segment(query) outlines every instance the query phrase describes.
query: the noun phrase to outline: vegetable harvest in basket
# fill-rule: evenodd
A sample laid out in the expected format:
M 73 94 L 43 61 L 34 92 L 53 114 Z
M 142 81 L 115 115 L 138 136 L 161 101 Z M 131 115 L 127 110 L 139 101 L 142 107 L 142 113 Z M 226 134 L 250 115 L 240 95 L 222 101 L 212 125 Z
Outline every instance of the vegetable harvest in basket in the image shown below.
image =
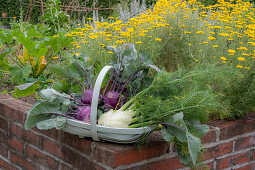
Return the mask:
M 133 45 L 129 44 L 117 49 L 110 47 L 107 48 L 115 52 L 114 60 L 111 64 L 114 68 L 109 77 L 108 82 L 105 82 L 99 97 L 98 112 L 98 124 L 104 126 L 119 128 L 136 128 L 150 126 L 155 127 L 155 130 L 161 130 L 163 138 L 168 142 L 174 141 L 177 146 L 178 154 L 181 161 L 186 164 L 196 164 L 197 158 L 202 150 L 201 139 L 209 130 L 208 126 L 199 122 L 206 122 L 210 113 L 216 112 L 222 106 L 212 91 L 207 87 L 208 81 L 202 81 L 202 79 L 206 79 L 208 74 L 214 73 L 214 70 L 198 70 L 187 73 L 181 70 L 173 73 L 169 73 L 164 71 L 156 73 L 153 80 L 150 82 L 149 62 L 144 55 L 138 55 Z M 91 99 L 93 94 L 93 76 L 92 72 L 86 72 L 76 77 L 79 81 L 83 93 L 79 96 L 72 94 L 67 94 L 58 92 L 52 88 L 45 89 L 40 92 L 41 99 L 33 106 L 28 114 L 25 124 L 26 129 L 36 127 L 42 129 L 49 129 L 53 128 L 60 129 L 65 125 L 67 119 L 76 119 L 89 123 Z M 84 74 L 90 78 L 83 81 Z M 81 66 L 76 63 L 77 67 Z

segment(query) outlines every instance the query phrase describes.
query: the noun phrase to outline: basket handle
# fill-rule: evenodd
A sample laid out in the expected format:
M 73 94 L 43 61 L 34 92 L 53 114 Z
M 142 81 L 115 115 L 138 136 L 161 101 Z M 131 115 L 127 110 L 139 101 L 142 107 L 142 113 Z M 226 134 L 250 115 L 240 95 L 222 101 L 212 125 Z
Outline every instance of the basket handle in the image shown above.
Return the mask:
M 111 66 L 105 66 L 101 71 L 98 76 L 96 81 L 95 84 L 93 92 L 91 107 L 90 123 L 91 127 L 91 132 L 93 140 L 98 141 L 99 141 L 98 135 L 97 132 L 97 128 L 96 123 L 97 113 L 98 101 L 100 93 L 101 86 L 104 78 L 109 70 L 114 68 Z
M 100 93 L 101 86 L 104 79 L 104 78 L 109 70 L 113 69 L 113 67 L 111 66 L 105 66 L 101 71 L 98 76 L 94 86 L 92 99 L 91 108 L 90 123 L 91 129 L 91 133 L 93 140 L 98 141 L 100 141 L 99 140 L 97 132 L 97 126 L 96 122 L 97 114 L 98 101 Z M 148 67 L 150 67 L 158 72 L 160 72 L 160 70 L 157 66 L 153 65 L 148 65 Z

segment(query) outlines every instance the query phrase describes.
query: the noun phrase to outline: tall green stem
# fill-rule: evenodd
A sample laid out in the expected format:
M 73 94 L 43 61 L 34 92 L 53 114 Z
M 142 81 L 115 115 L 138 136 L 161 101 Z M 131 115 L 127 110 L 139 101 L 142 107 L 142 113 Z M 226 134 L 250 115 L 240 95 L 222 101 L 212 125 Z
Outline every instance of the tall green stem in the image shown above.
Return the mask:
M 149 87 L 145 89 L 140 92 L 135 96 L 132 98 L 122 106 L 119 110 L 124 111 L 132 104 L 134 103 L 139 96 L 141 96 L 147 92 L 152 88 L 150 87 Z

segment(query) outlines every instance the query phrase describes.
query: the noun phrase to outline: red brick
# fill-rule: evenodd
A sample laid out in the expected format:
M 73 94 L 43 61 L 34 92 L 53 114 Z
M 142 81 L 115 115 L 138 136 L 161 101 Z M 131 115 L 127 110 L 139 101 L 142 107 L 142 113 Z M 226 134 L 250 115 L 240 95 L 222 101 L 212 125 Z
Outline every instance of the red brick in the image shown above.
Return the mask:
M 43 145 L 43 149 L 44 149 L 50 153 L 56 156 L 59 156 L 60 154 L 60 147 L 57 143 L 56 141 L 51 141 L 48 139 L 44 138 L 42 139 L 43 143 L 42 141 Z
M 81 155 L 76 151 L 68 147 L 62 146 L 60 156 L 61 159 L 70 164 L 79 169 L 86 167 L 88 170 L 89 168 L 90 166 L 91 168 L 91 161 L 85 157 L 84 157 Z
M 58 140 L 60 131 L 55 129 L 55 128 L 48 130 L 40 130 L 35 127 L 34 130 L 40 133 L 45 135 L 46 136 L 47 136 L 56 140 Z
M 137 162 L 151 158 L 160 156 L 168 152 L 169 144 L 165 142 L 163 138 L 157 134 L 154 134 L 150 136 L 150 142 L 142 148 L 139 150 L 136 146 L 132 145 L 116 144 L 103 142 L 98 142 L 93 145 L 92 150 L 93 159 L 97 161 L 102 162 L 107 165 L 112 167 L 112 168 L 116 167 L 120 165 L 124 165 L 132 163 Z
M 206 164 L 202 164 L 198 166 L 197 166 L 195 170 L 214 170 L 214 162 L 211 162 Z
M 7 144 L 8 135 L 9 134 L 5 131 L 0 130 L 0 142 L 6 144 Z
M 15 98 L 11 98 L 7 100 L 0 100 L 1 104 L 0 103 L 1 109 L 1 114 L 5 117 L 14 121 L 21 122 L 19 123 L 24 123 L 26 118 L 26 116 L 31 107 L 31 105 L 27 103 L 20 100 L 14 99 Z
M 8 122 L 4 119 L 0 117 L 0 128 L 4 130 L 4 131 L 8 131 Z
M 251 153 L 249 150 L 248 152 L 237 154 L 232 156 L 232 161 L 234 166 L 235 165 L 243 163 L 250 161 L 250 157 Z
M 202 154 L 201 159 L 202 160 L 207 160 L 213 158 L 215 158 L 222 155 L 232 152 L 233 148 L 233 142 L 228 142 L 226 143 L 225 143 L 218 145 L 208 148 L 204 148 L 206 149 L 205 153 Z
M 10 126 L 11 130 L 11 134 L 18 137 L 23 140 L 38 147 L 40 146 L 40 137 L 32 132 L 31 130 L 26 131 L 23 127 L 20 127 L 12 123 L 11 124 Z
M 5 100 L 13 98 L 12 97 L 6 94 L 4 94 L 0 93 L 0 101 L 4 99 Z
M 254 146 L 255 144 L 255 135 L 250 136 L 237 139 L 235 143 L 235 150 L 239 150 L 245 148 L 249 148 L 247 147 Z
M 138 166 L 140 167 L 133 167 L 132 169 L 149 170 L 174 170 L 179 168 L 183 168 L 185 166 L 180 162 L 179 158 L 175 157 L 173 158 L 171 158 L 164 160 L 154 162 L 144 165 Z
M 202 143 L 204 144 L 205 143 L 216 142 L 216 129 L 212 128 L 210 128 L 210 130 L 202 139 Z
M 73 170 L 75 168 L 69 168 L 71 167 L 64 165 L 66 164 L 60 163 L 59 167 L 60 167 L 61 170 Z
M 23 144 L 21 142 L 14 138 L 9 138 L 8 141 L 8 145 L 14 149 L 15 150 L 21 152 L 19 153 L 23 153 Z
M 17 154 L 13 152 L 11 152 L 10 155 L 10 161 L 22 168 L 24 170 L 32 170 L 34 169 L 32 163 L 28 162 L 25 158 L 20 156 Z
M 7 146 L 3 145 L 5 144 L 0 143 L 0 155 L 1 155 L 6 158 L 8 157 L 8 150 Z
M 251 163 L 247 165 L 236 169 L 237 170 L 254 170 L 255 168 L 255 163 Z
M 232 166 L 232 161 L 231 156 L 224 158 L 217 161 L 217 165 L 216 169 L 219 170 Z
M 86 154 L 90 154 L 91 145 L 93 141 L 90 139 L 82 139 L 80 138 L 76 135 L 75 135 L 61 131 L 61 134 L 60 143 L 62 143 L 72 147 L 72 148 L 76 148 L 75 149 L 80 151 L 81 152 Z
M 26 149 L 26 153 L 28 157 L 29 158 L 35 163 L 40 165 L 47 169 L 58 169 L 59 165 L 58 161 L 51 157 L 47 155 L 46 155 L 40 151 L 35 149 L 28 145 Z
M 0 168 L 3 170 L 17 170 L 17 168 L 16 168 L 4 160 L 0 158 Z
M 242 120 L 228 121 L 213 121 L 208 124 L 211 125 L 215 127 L 219 127 L 220 129 L 220 140 L 222 140 L 234 137 L 245 133 L 252 132 L 255 128 L 255 126 L 254 121 L 245 119 L 240 119 Z
M 251 159 L 254 160 L 255 160 L 255 150 L 250 151 L 252 152 L 252 156 Z

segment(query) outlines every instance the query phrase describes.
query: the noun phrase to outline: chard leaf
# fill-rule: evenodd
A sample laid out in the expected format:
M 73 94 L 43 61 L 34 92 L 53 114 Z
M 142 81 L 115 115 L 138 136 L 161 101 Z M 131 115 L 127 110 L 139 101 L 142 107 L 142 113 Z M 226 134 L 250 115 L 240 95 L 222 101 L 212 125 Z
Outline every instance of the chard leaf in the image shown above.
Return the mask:
M 11 81 L 13 82 L 17 82 L 15 83 L 22 84 L 23 82 L 23 78 L 24 80 L 23 75 L 22 68 L 18 67 L 20 66 L 15 65 L 10 67 L 9 66 L 9 70 L 11 73 Z
M 55 128 L 58 130 L 64 127 L 64 126 L 66 122 L 66 118 L 62 116 L 57 116 L 57 117 L 45 120 L 42 121 L 37 123 L 36 125 L 38 129 L 42 130 L 46 130 L 50 129 Z
M 48 113 L 55 113 L 62 114 L 61 110 L 60 112 L 60 107 L 59 103 L 40 102 L 39 102 L 33 105 L 33 106 L 27 115 L 27 116 L 24 127 L 27 131 L 30 127 L 31 128 L 35 127 L 38 122 L 48 119 L 50 119 L 52 115 Z
M 40 84 L 39 82 L 33 82 L 31 83 L 26 83 L 26 84 L 15 87 L 15 92 L 17 97 L 22 97 L 31 95 L 35 93 L 38 88 L 39 88 Z

